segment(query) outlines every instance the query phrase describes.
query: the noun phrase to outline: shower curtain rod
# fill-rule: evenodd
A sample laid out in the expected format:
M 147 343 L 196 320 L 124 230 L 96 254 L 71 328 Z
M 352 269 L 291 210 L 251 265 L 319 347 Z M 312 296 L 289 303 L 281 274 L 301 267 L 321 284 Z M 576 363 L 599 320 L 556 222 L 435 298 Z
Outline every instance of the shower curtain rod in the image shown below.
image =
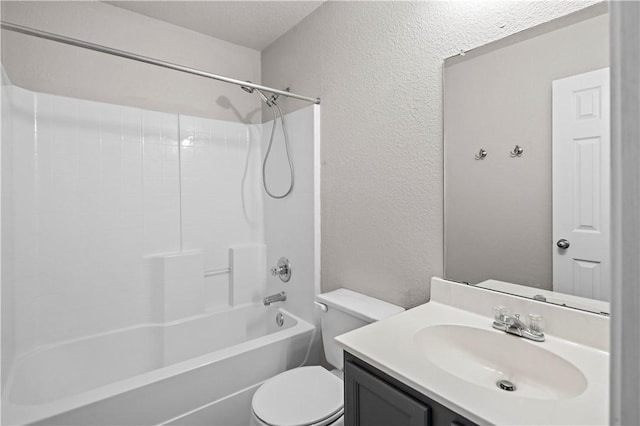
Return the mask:
M 225 82 L 241 86 L 248 87 L 316 104 L 320 104 L 320 98 L 314 98 L 300 95 L 283 90 L 273 88 L 253 83 L 219 75 L 184 66 L 148 57 L 80 40 L 15 24 L 4 21 L 0 21 L 0 27 L 7 30 L 66 44 L 99 52 L 166 68 L 203 77 Z

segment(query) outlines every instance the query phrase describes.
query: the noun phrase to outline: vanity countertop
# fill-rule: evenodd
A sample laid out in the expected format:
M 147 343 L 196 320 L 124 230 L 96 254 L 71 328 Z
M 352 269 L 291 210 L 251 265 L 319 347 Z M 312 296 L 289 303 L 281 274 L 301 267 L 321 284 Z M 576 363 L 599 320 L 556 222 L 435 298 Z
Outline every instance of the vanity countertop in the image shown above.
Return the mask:
M 609 372 L 608 334 L 597 339 L 589 339 L 586 334 L 577 333 L 575 339 L 567 338 L 567 326 L 579 328 L 592 327 L 591 332 L 608 333 L 608 318 L 574 310 L 539 303 L 434 278 L 432 282 L 432 301 L 382 321 L 377 322 L 337 337 L 337 341 L 343 349 L 434 400 L 479 424 L 513 425 L 526 424 L 544 425 L 561 424 L 581 425 L 609 423 Z M 568 361 L 581 371 L 587 382 L 586 389 L 577 396 L 555 399 L 532 398 L 504 391 L 492 386 L 481 386 L 449 373 L 432 363 L 416 343 L 416 333 L 430 326 L 447 324 L 481 329 L 483 333 L 505 333 L 492 328 L 491 304 L 515 305 L 519 309 L 544 313 L 549 321 L 562 321 L 565 328 L 555 328 L 562 337 L 552 334 L 553 326 L 546 334 L 546 340 L 541 343 L 531 342 L 516 336 L 506 336 L 548 351 Z M 479 306 L 487 315 L 460 308 L 455 299 L 473 297 L 474 306 Z M 545 369 L 545 363 L 523 360 L 529 364 L 524 367 L 533 371 Z

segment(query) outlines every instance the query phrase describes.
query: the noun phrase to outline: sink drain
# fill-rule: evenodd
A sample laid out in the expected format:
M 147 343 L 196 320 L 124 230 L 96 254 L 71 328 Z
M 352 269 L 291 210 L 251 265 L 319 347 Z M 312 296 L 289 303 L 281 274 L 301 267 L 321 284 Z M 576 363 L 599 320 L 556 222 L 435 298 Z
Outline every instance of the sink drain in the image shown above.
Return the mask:
M 510 392 L 512 392 L 516 390 L 516 385 L 511 382 L 507 380 L 500 380 L 495 384 L 501 389 Z

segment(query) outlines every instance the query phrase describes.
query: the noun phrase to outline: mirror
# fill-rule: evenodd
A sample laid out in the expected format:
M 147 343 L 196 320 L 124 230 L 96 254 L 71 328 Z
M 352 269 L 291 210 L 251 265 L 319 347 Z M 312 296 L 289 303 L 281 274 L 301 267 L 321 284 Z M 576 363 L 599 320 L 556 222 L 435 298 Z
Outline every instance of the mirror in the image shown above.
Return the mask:
M 601 3 L 448 59 L 444 62 L 445 278 L 594 312 L 609 313 L 610 260 L 609 229 L 609 37 L 607 6 Z

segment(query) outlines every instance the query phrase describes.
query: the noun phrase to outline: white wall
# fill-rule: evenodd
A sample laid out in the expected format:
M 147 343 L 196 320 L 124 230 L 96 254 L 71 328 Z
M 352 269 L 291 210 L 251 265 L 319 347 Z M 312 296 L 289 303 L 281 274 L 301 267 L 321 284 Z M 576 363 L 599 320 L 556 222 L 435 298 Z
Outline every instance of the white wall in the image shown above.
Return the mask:
M 7 31 L 2 31 L 2 62 L 13 84 L 36 91 L 137 107 L 146 109 L 199 116 L 231 121 L 260 122 L 260 103 L 256 96 L 250 96 L 236 86 L 178 72 Z M 239 79 L 260 82 L 260 52 L 198 33 L 97 1 L 1 1 L 2 19 L 9 22 L 59 34 Z
M 262 187 L 262 153 L 268 143 L 272 122 L 255 125 L 170 114 L 33 92 L 11 85 L 3 95 L 5 120 L 10 118 L 10 126 L 3 126 L 3 211 L 3 259 L 2 293 L 7 309 L 3 309 L 3 361 L 8 368 L 14 354 L 21 355 L 35 347 L 143 323 L 169 321 L 249 302 L 258 302 L 267 295 L 284 290 L 289 295 L 285 308 L 311 322 L 316 322 L 312 301 L 319 288 L 317 223 L 319 219 L 317 190 L 319 167 L 315 160 L 319 149 L 318 106 L 312 106 L 285 116 L 296 180 L 293 192 L 284 200 L 267 199 Z M 288 187 L 289 173 L 279 124 L 266 174 L 271 190 L 279 194 Z M 287 284 L 272 276 L 267 283 L 267 266 L 274 266 L 280 256 L 287 256 L 293 264 L 293 279 Z M 224 271 L 205 277 L 206 271 L 219 271 L 232 267 L 232 275 Z
M 13 350 L 15 346 L 13 286 L 0 286 L 0 319 L 1 325 L 0 329 L 1 337 L 0 345 L 1 349 L 0 354 L 1 361 L 0 368 L 0 386 L 3 392 L 6 381 L 8 369 L 13 360 Z M 12 219 L 7 214 L 5 205 L 12 198 L 3 196 L 0 205 L 0 214 L 1 218 L 0 225 L 0 249 L 1 253 L 0 260 L 0 284 L 6 280 L 13 281 L 13 265 L 8 262 L 11 258 L 11 247 L 6 244 L 13 242 L 12 229 L 9 225 Z M 2 142 L 11 137 L 12 129 L 11 122 L 10 93 L 11 87 L 3 71 L 0 91 L 1 103 L 1 119 L 0 123 Z M 2 194 L 10 194 L 11 182 L 6 175 L 11 175 L 11 161 L 7 161 L 12 157 L 11 150 L 4 147 L 0 151 L 2 173 L 0 177 Z
M 245 123 L 259 123 L 261 119 L 260 101 L 234 86 L 2 30 L 2 65 L 16 84 L 35 91 L 172 113 L 179 113 Z M 2 2 L 0 6 L 3 20 L 233 77 L 260 82 L 260 52 L 207 36 L 96 1 L 74 2 Z M 138 278 L 146 273 L 136 259 L 128 267 L 128 283 L 138 287 L 138 296 L 125 300 L 131 293 L 108 289 L 110 284 L 122 271 L 92 272 L 101 288 L 94 291 L 82 289 L 79 282 L 67 282 L 59 294 L 31 279 L 31 284 L 23 286 L 20 294 L 14 294 L 13 279 L 13 260 L 6 257 L 20 250 L 28 250 L 26 240 L 19 248 L 11 246 L 11 215 L 3 214 L 2 363 L 3 384 L 16 342 L 22 351 L 34 344 L 127 324 L 149 318 L 152 300 L 143 301 L 144 294 L 149 297 L 150 287 Z M 233 228 L 232 224 L 221 227 L 206 222 L 216 193 L 211 193 L 199 211 L 190 210 L 189 195 L 194 193 L 187 182 L 184 193 L 187 213 L 183 226 L 175 219 L 182 214 L 176 201 L 177 163 L 166 162 L 160 169 L 160 157 L 177 148 L 177 138 L 174 146 L 157 146 L 154 152 L 139 154 L 147 157 L 144 166 L 133 157 L 110 161 L 116 174 L 126 162 L 131 173 L 138 174 L 138 181 L 126 181 L 123 198 L 138 210 L 116 212 L 120 217 L 140 215 L 139 202 L 145 199 L 145 226 L 128 226 L 132 233 L 124 247 L 139 254 L 179 250 L 184 235 L 184 247 L 203 247 L 206 267 L 220 264 L 221 256 L 227 259 L 226 249 L 216 251 L 211 246 L 227 244 L 231 237 L 217 235 Z M 228 294 L 228 275 L 211 276 L 204 287 L 208 307 L 213 307 Z M 7 212 L 13 157 L 11 147 L 3 143 L 3 196 L 3 213 Z M 79 297 L 83 291 L 88 299 L 66 315 L 58 321 L 46 316 L 39 318 L 33 310 L 59 311 L 70 303 L 64 297 Z M 247 148 L 247 140 L 233 147 L 230 139 L 225 141 L 224 155 L 216 157 L 216 162 L 222 162 L 228 152 L 238 170 L 244 170 L 245 163 L 238 160 Z M 222 174 L 214 167 L 201 172 L 202 185 L 218 189 L 232 166 L 229 162 Z M 22 104 L 27 115 L 11 117 L 22 122 L 25 141 L 32 139 L 33 101 L 32 97 Z M 85 170 L 115 154 L 107 149 L 98 158 L 95 144 L 77 144 L 78 149 L 87 149 Z M 163 125 L 170 125 L 177 135 L 178 118 L 146 111 L 146 117 L 156 120 L 156 132 Z M 122 229 L 112 234 L 104 231 L 106 239 L 98 243 L 107 246 L 122 237 L 126 229 L 123 219 Z M 118 312 L 119 303 L 128 304 L 117 322 L 107 320 Z M 22 172 L 27 177 L 24 185 L 34 185 L 31 167 Z M 140 180 L 143 173 L 150 186 L 141 195 Z M 99 260 L 97 252 L 93 254 L 104 270 L 114 259 Z M 32 155 L 22 152 L 25 165 L 34 166 Z M 3 114 L 3 141 L 7 141 L 8 121 Z M 104 118 L 94 105 L 93 125 Z M 230 183 L 240 191 L 241 183 L 234 174 Z M 65 129 L 70 133 L 87 131 L 86 126 Z M 115 174 L 102 182 L 108 186 L 120 177 Z M 210 160 L 217 150 L 197 153 Z M 25 311 L 16 308 L 16 302 L 30 305 Z M 127 142 L 126 148 L 140 149 L 139 140 L 132 145 Z M 202 151 L 216 142 L 201 141 Z M 64 218 L 60 230 L 70 225 L 71 219 Z M 15 209 L 19 216 L 33 209 L 32 205 L 25 210 Z M 253 231 L 247 231 L 239 241 L 244 243 Z M 88 193 L 90 202 L 96 202 L 98 195 Z M 97 139 L 98 129 L 94 127 L 88 130 Z M 185 163 L 184 173 L 191 174 L 192 168 Z M 66 236 L 59 233 L 63 243 L 69 244 Z M 60 251 L 54 258 L 71 255 Z M 203 225 L 201 234 L 194 230 L 199 224 Z M 118 279 L 123 287 L 126 280 L 121 275 Z M 118 108 L 104 105 L 111 113 Z M 64 179 L 72 179 L 75 172 L 70 172 Z M 30 265 L 26 262 L 21 266 L 25 272 Z M 200 245 L 204 233 L 209 240 Z M 246 218 L 241 209 L 236 217 Z M 35 270 L 38 261 L 30 264 Z M 128 111 L 135 116 L 143 113 Z M 92 312 L 96 304 L 103 305 Z M 83 309 L 89 317 L 80 315 Z M 76 102 L 68 99 L 64 104 Z
M 443 274 L 442 67 L 444 58 L 582 8 L 594 2 L 571 2 L 461 1 L 457 2 L 328 2 L 262 52 L 262 83 L 275 87 L 290 86 L 292 91 L 322 97 L 322 291 L 328 291 L 342 286 L 407 307 L 414 306 L 428 299 L 429 277 Z M 288 111 L 303 107 L 298 101 L 282 100 Z
M 13 295 L 12 303 L 16 354 L 38 346 L 147 322 L 160 322 L 230 306 L 230 283 L 228 273 L 204 279 L 204 271 L 229 267 L 229 248 L 240 245 L 265 243 L 260 185 L 260 126 L 196 118 L 32 92 L 13 86 L 11 90 L 11 134 L 3 140 L 3 171 L 3 227 L 13 232 L 3 234 L 3 297 Z M 177 257 L 172 254 L 196 251 L 200 255 Z M 189 306 L 175 304 L 186 297 Z
M 267 265 L 272 266 L 281 255 L 288 255 L 294 264 L 294 278 L 288 287 L 287 309 L 311 322 L 315 320 L 312 300 L 319 287 L 319 244 L 314 226 L 319 220 L 315 156 L 319 134 L 317 126 L 318 108 L 311 107 L 286 118 L 296 167 L 296 189 L 285 201 L 268 201 L 264 214 L 260 172 L 263 129 L 262 121 L 259 99 L 229 85 L 8 32 L 2 31 L 2 60 L 13 83 L 31 90 L 12 87 L 4 120 L 3 149 L 3 229 L 13 231 L 3 235 L 3 382 L 14 352 L 21 354 L 37 346 L 146 322 L 173 319 L 195 309 L 213 310 L 227 307 L 240 294 L 254 300 L 283 289 L 280 280 L 272 279 L 266 289 L 264 264 L 254 288 L 235 291 L 236 282 L 249 287 L 258 273 L 216 273 L 197 283 L 203 272 L 230 267 L 229 247 L 259 251 L 265 241 L 264 222 L 269 222 Z M 260 53 L 98 2 L 2 2 L 4 20 L 243 79 L 260 82 Z M 288 169 L 282 162 L 282 137 L 279 128 L 268 173 L 275 192 Z M 172 295 L 184 296 L 183 286 L 195 289 L 186 305 L 170 306 Z M 170 269 L 191 281 L 189 285 L 158 275 Z M 182 259 L 173 253 L 197 253 Z
M 264 243 L 264 213 L 261 186 L 261 125 L 249 125 L 180 115 L 181 173 L 180 185 L 181 197 L 181 235 L 183 251 L 204 250 L 204 267 L 206 271 L 219 270 L 230 266 L 229 247 Z M 220 306 L 220 301 L 230 300 L 233 294 L 226 293 L 229 282 L 229 274 L 216 274 L 205 278 L 205 289 L 210 307 Z M 246 283 L 251 286 L 259 286 L 258 282 Z M 265 270 L 259 270 L 264 276 Z
M 286 309 L 307 321 L 318 324 L 318 319 L 313 301 L 320 288 L 319 258 L 320 244 L 317 226 L 319 222 L 319 163 L 317 159 L 319 152 L 319 118 L 321 106 L 312 105 L 285 116 L 286 129 L 289 137 L 291 157 L 294 163 L 295 185 L 290 195 L 283 199 L 273 199 L 264 194 L 265 240 L 267 245 L 267 267 L 275 266 L 282 255 L 288 258 L 292 267 L 292 277 L 288 283 L 283 283 L 279 278 L 269 275 L 267 282 L 268 294 L 274 294 L 284 290 L 287 294 Z M 273 194 L 279 195 L 285 193 L 289 187 L 290 176 L 281 128 L 278 122 L 271 153 L 267 163 L 266 174 L 268 187 Z M 264 124 L 262 132 L 262 153 L 266 152 L 273 121 L 269 121 Z M 320 351 L 311 351 L 311 361 L 316 361 Z M 320 336 L 317 332 L 316 343 Z

